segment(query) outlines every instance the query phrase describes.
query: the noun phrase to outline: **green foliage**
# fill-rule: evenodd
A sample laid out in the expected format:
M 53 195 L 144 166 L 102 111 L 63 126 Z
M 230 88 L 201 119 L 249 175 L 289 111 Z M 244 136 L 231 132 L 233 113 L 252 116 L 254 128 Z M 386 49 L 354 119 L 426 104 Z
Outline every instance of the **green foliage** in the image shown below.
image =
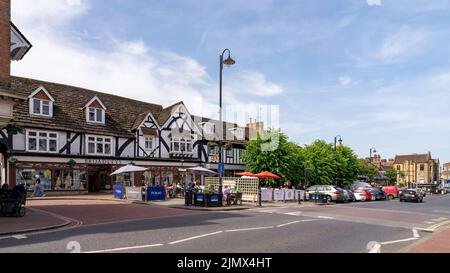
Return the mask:
M 277 130 L 270 130 L 258 135 L 256 139 L 248 142 L 246 146 L 246 150 L 243 155 L 242 158 L 246 165 L 246 171 L 257 173 L 264 171 L 269 171 L 280 176 L 281 180 L 267 180 L 263 182 L 267 185 L 277 186 L 288 180 L 295 184 L 302 179 L 302 174 L 299 167 L 303 166 L 303 160 L 301 150 L 302 148 L 294 143 L 290 142 L 285 134 Z
M 403 178 L 405 177 L 405 173 L 402 171 L 398 171 L 393 168 L 391 168 L 386 171 L 385 172 L 385 176 L 389 178 L 393 183 L 396 183 L 397 181 L 397 174 L 399 174 L 401 178 Z
M 377 168 L 372 164 L 370 164 L 367 160 L 363 159 L 359 159 L 358 162 L 358 175 L 360 175 L 369 177 L 370 180 L 372 180 L 376 177 L 379 176 L 379 172 Z

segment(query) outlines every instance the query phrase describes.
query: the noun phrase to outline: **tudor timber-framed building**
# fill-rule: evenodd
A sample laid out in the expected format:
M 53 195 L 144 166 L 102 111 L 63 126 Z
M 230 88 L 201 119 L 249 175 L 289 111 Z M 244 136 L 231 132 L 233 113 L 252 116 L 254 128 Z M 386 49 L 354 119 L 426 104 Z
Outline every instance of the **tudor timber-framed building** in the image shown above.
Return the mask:
M 218 121 L 192 116 L 182 101 L 165 108 L 160 105 L 148 103 L 77 87 L 25 78 L 10 76 L 10 60 L 20 60 L 32 46 L 15 26 L 10 23 L 10 1 L 2 1 L 0 17 L 0 54 L 2 58 L 0 65 L 1 94 L 0 105 L 7 104 L 10 114 L 3 116 L 0 133 L 2 183 L 8 183 L 12 186 L 18 183 L 25 183 L 33 189 L 35 174 L 39 176 L 46 191 L 51 191 L 68 193 L 95 192 L 112 189 L 113 179 L 109 174 L 118 168 L 132 162 L 141 166 L 150 167 L 148 172 L 135 174 L 131 177 L 119 177 L 139 187 L 142 183 L 157 184 L 169 184 L 183 180 L 195 179 L 185 173 L 182 168 L 202 165 L 213 170 L 217 170 L 218 155 L 217 143 L 222 136 L 227 148 L 223 153 L 223 161 L 227 172 L 242 171 L 245 167 L 240 158 L 251 133 L 249 128 L 225 122 L 221 126 Z M 8 123 L 10 127 L 21 127 L 18 131 L 4 128 Z M 248 126 L 259 128 L 260 122 Z M 21 47 L 15 41 L 22 41 Z M 3 56 L 8 56 L 6 62 Z

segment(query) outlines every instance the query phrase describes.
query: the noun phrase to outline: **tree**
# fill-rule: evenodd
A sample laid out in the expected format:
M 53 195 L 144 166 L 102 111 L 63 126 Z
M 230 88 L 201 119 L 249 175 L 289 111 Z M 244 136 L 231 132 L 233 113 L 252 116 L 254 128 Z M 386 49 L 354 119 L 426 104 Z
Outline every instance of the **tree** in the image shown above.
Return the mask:
M 358 159 L 358 165 L 357 163 L 358 169 L 358 175 L 367 176 L 371 180 L 375 179 L 378 175 L 379 177 L 379 172 L 377 168 L 372 164 L 370 164 L 367 160 L 363 159 Z
M 405 173 L 402 171 L 398 171 L 393 168 L 391 168 L 385 171 L 385 176 L 388 177 L 391 182 L 397 183 L 397 179 L 398 175 L 402 178 L 406 177 L 405 176 Z
M 337 165 L 335 171 L 335 182 L 338 186 L 345 187 L 351 185 L 356 178 L 358 174 L 359 170 L 358 165 L 358 160 L 357 156 L 351 148 L 347 146 L 341 145 L 337 147 L 335 155 Z
M 335 158 L 335 154 L 332 145 L 327 143 L 322 140 L 318 140 L 310 145 L 306 145 L 303 150 L 307 165 L 310 169 L 308 177 L 308 181 L 310 185 L 323 184 L 330 185 L 328 184 L 333 184 L 335 170 L 337 169 L 337 164 Z
M 282 183 L 288 180 L 295 183 L 302 179 L 300 169 L 300 167 L 303 163 L 301 150 L 302 148 L 288 140 L 287 136 L 279 130 L 269 130 L 257 135 L 257 138 L 248 142 L 244 154 L 242 155 L 242 159 L 246 165 L 246 170 L 255 173 L 265 171 L 269 171 L 278 175 L 281 177 L 280 182 Z M 265 181 L 272 185 L 278 185 L 276 181 Z

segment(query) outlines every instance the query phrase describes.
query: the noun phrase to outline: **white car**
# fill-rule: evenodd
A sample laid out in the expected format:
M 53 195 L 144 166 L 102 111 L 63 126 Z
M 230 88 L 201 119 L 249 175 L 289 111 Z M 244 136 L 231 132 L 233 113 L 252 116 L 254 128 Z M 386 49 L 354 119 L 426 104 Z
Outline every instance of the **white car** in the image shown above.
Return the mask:
M 361 192 L 363 191 L 357 191 L 357 190 L 353 192 L 354 196 L 355 196 L 355 200 L 360 202 L 364 202 L 366 200 L 366 196 L 365 193 Z

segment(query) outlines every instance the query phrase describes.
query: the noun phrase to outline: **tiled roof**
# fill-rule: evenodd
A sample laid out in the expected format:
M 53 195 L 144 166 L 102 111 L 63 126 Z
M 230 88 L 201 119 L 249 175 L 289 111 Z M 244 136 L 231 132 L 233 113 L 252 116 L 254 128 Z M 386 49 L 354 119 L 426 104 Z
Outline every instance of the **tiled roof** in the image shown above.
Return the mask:
M 163 109 L 162 110 L 159 114 L 158 117 L 154 117 L 156 118 L 159 125 L 162 126 L 166 123 L 166 121 L 170 118 L 175 107 L 181 104 L 183 104 L 184 103 L 180 101 L 170 106 Z
M 47 118 L 30 116 L 28 101 L 21 102 L 14 109 L 14 120 L 18 125 L 50 129 L 74 131 L 75 132 L 88 132 L 94 134 L 127 137 L 134 137 L 131 131 L 137 120 L 137 118 L 146 113 L 151 112 L 156 119 L 163 109 L 161 105 L 153 104 L 113 95 L 77 87 L 31 79 L 18 77 L 11 77 L 11 89 L 13 93 L 22 96 L 27 97 L 40 86 L 43 85 L 55 100 L 53 110 L 53 118 Z M 85 104 L 91 100 L 94 96 L 98 97 L 106 107 L 106 122 L 104 125 L 100 124 L 90 124 L 86 122 L 85 111 L 82 109 Z
M 413 161 L 417 163 L 424 163 L 428 162 L 431 158 L 431 154 L 429 153 L 425 154 L 420 154 L 402 155 L 397 155 L 395 158 L 394 164 L 401 164 L 405 162 L 406 161 Z

